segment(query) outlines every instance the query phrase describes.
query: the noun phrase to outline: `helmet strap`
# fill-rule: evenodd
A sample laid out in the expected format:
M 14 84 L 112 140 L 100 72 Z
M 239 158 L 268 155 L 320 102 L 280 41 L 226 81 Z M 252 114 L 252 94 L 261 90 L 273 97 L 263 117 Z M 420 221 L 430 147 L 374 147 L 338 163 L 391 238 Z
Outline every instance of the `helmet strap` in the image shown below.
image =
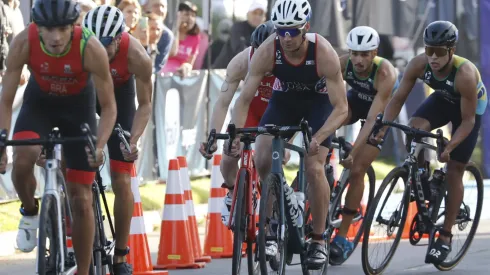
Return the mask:
M 448 51 L 449 59 L 447 63 L 440 69 L 437 71 L 442 73 L 443 71 L 444 73 L 444 70 L 448 67 L 452 60 L 453 55 L 454 54 L 450 53 L 451 48 L 449 47 L 448 46 Z
M 306 39 L 306 30 L 305 32 L 303 28 L 302 33 L 303 31 L 302 37 L 302 41 L 298 48 L 292 51 L 292 52 L 296 52 L 300 50 L 302 46 Z

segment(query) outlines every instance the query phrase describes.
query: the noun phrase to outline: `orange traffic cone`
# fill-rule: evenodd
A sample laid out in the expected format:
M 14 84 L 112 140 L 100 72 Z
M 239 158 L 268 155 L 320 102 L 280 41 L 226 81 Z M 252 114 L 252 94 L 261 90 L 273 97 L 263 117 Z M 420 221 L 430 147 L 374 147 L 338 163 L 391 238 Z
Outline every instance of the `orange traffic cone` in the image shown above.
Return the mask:
M 134 165 L 131 172 L 131 187 L 134 199 L 134 205 L 131 223 L 129 241 L 130 252 L 127 256 L 127 262 L 133 265 L 133 275 L 148 275 L 153 274 L 164 275 L 168 274 L 168 271 L 154 271 L 146 233 L 141 201 L 139 190 L 139 181 L 136 175 L 136 170 Z
M 202 255 L 201 244 L 198 231 L 197 220 L 195 214 L 193 201 L 188 170 L 187 162 L 185 156 L 179 156 L 178 160 L 180 168 L 180 177 L 184 192 L 184 198 L 186 202 L 186 209 L 188 217 L 188 226 L 191 242 L 191 246 L 194 254 L 195 262 L 211 262 L 211 257 Z
M 402 239 L 409 239 L 410 226 L 412 221 L 417 213 L 417 207 L 415 201 L 414 202 L 410 202 L 409 205 L 407 216 L 405 224 L 403 228 Z
M 220 187 L 224 180 L 220 170 L 221 155 L 214 155 L 213 165 L 211 175 L 211 185 L 210 196 L 208 202 L 208 213 L 206 221 L 206 236 L 204 246 L 204 255 L 214 258 L 230 258 L 233 254 L 233 245 L 232 232 L 221 222 L 221 206 L 223 202 L 223 199 L 226 195 L 226 189 Z
M 177 159 L 171 159 L 169 162 L 169 167 L 162 221 L 159 248 L 156 269 L 196 268 L 200 268 L 204 267 L 205 263 L 195 263 L 194 254 L 190 243 L 191 241 L 187 225 L 187 216 L 185 207 L 184 192 L 181 184 L 179 172 L 179 165 Z

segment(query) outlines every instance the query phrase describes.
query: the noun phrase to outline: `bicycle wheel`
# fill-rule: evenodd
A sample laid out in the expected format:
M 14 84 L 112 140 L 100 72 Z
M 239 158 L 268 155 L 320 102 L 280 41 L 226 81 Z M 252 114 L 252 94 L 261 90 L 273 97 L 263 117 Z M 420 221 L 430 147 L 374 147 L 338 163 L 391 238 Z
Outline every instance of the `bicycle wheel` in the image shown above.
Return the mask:
M 473 163 L 470 163 L 466 166 L 465 171 L 471 174 L 466 182 L 470 183 L 471 180 L 475 182 L 474 186 L 468 184 L 465 188 L 465 194 L 476 189 L 477 193 L 477 200 L 475 205 L 469 205 L 475 203 L 470 200 L 463 199 L 459 214 L 454 225 L 459 231 L 464 231 L 468 226 L 469 222 L 473 221 L 466 240 L 460 250 L 454 251 L 456 255 L 451 260 L 450 257 L 453 252 L 452 251 L 445 261 L 438 265 L 434 266 L 441 271 L 448 271 L 456 267 L 466 254 L 471 244 L 479 224 L 480 217 L 482 209 L 484 188 L 483 181 L 480 171 Z M 459 236 L 458 232 L 453 229 L 453 233 L 455 236 Z M 472 219 L 470 216 L 473 210 L 475 215 Z M 453 241 L 453 244 L 458 243 Z M 465 182 L 463 179 L 463 185 Z
M 285 274 L 286 258 L 287 230 L 284 232 L 285 238 L 282 242 L 278 236 L 281 236 L 281 228 L 280 224 L 287 223 L 282 221 L 279 204 L 277 200 L 276 189 L 275 187 L 282 183 L 277 175 L 270 174 L 266 180 L 261 184 L 261 196 L 259 210 L 259 216 L 258 241 L 257 240 L 258 250 L 260 271 L 262 275 L 271 274 Z M 277 254 L 273 257 L 266 255 L 266 242 L 273 239 L 277 244 Z M 269 208 L 271 215 L 267 214 Z
M 100 206 L 99 193 L 97 184 L 95 182 L 92 184 L 93 196 L 93 207 L 95 222 L 95 231 L 93 247 L 93 257 L 92 262 L 94 269 L 94 275 L 106 275 L 106 266 L 103 264 L 102 257 L 103 252 L 105 243 L 102 241 L 104 236 L 105 232 L 103 232 L 103 221 L 101 208 Z
M 51 194 L 45 194 L 42 200 L 40 212 L 39 229 L 37 260 L 37 273 L 41 275 L 50 274 L 58 274 L 62 272 L 61 267 L 61 257 L 60 244 L 61 238 L 58 234 L 63 234 L 63 230 L 58 226 L 58 207 L 56 197 Z M 47 244 L 46 240 L 50 240 Z
M 376 179 L 374 170 L 372 166 L 369 166 L 367 170 L 366 174 L 368 178 L 368 186 L 364 185 L 364 190 L 369 189 L 368 194 L 366 206 L 360 206 L 358 214 L 354 217 L 348 232 L 350 232 L 357 229 L 356 234 L 352 242 L 354 246 L 353 250 L 349 253 L 346 258 L 339 258 L 329 257 L 329 263 L 332 265 L 340 265 L 344 263 L 350 256 L 354 251 L 358 244 L 364 232 L 363 230 L 364 226 L 364 218 L 363 214 L 367 211 L 367 207 L 373 199 L 375 191 L 375 185 Z M 342 186 L 332 203 L 332 210 L 326 218 L 332 222 L 330 224 L 338 224 L 340 226 L 343 207 L 346 203 L 341 201 L 345 199 L 344 192 L 347 188 L 349 180 L 349 177 L 346 182 Z M 338 232 L 338 228 L 334 227 L 332 231 L 331 229 L 331 234 Z M 329 225 L 327 221 L 327 226 Z
M 235 188 L 237 188 L 236 193 L 236 200 L 234 205 L 232 222 L 233 226 L 233 247 L 232 270 L 232 275 L 238 275 L 240 274 L 242 254 L 242 248 L 245 236 L 246 228 L 245 202 L 246 180 L 247 175 L 246 171 L 242 170 L 239 176 L 239 181 Z
M 362 264 L 365 274 L 381 274 L 386 269 L 394 254 L 400 241 L 403 231 L 407 216 L 410 199 L 410 185 L 406 184 L 408 177 L 408 170 L 404 167 L 396 167 L 388 174 L 381 184 L 375 196 L 369 205 L 367 213 L 364 220 L 364 226 L 362 252 Z M 384 251 L 388 250 L 387 254 L 379 266 L 374 266 L 370 261 L 370 254 L 369 247 L 374 241 L 379 239 L 385 242 L 393 240 L 392 246 L 388 249 L 376 249 L 373 253 L 380 250 Z M 383 211 L 384 207 L 394 205 L 386 202 L 391 195 L 397 185 L 397 179 L 402 179 L 404 188 L 402 195 L 394 194 L 395 202 L 399 201 L 395 211 Z M 373 221 L 380 225 L 383 225 L 382 233 L 371 236 Z M 387 196 L 382 200 L 384 192 L 389 186 Z M 381 201 L 379 214 L 376 214 L 377 208 Z M 397 233 L 393 234 L 396 227 L 398 229 Z M 370 239 L 373 241 L 370 244 Z

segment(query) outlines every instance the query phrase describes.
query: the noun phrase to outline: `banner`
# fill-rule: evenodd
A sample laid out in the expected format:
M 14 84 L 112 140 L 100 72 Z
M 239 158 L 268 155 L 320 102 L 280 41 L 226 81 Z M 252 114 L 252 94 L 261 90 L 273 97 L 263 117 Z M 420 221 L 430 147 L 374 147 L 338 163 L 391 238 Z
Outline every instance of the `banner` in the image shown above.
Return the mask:
M 481 57 L 480 64 L 480 71 L 485 85 L 487 89 L 487 98 L 488 96 L 488 91 L 490 87 L 490 51 L 487 49 L 490 49 L 490 34 L 488 29 L 482 27 L 480 30 L 480 53 Z M 481 125 L 482 140 L 481 144 L 488 144 L 485 146 L 481 146 L 482 150 L 483 160 L 483 170 L 484 175 L 490 175 L 490 146 L 488 146 L 490 143 L 490 128 L 488 125 L 490 122 L 490 112 L 488 109 L 484 114 L 482 118 L 482 127 Z M 480 0 L 480 26 L 490 26 L 490 18 L 487 17 L 490 13 L 490 0 Z

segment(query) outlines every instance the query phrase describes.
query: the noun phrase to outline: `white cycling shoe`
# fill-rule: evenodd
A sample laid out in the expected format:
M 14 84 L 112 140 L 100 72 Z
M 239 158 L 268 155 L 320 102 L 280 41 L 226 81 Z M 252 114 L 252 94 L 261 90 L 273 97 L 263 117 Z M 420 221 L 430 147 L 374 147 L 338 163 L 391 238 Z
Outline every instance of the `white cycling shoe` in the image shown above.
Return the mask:
M 17 249 L 23 252 L 31 252 L 37 245 L 37 231 L 39 224 L 39 215 L 34 216 L 22 216 L 20 220 L 18 233 L 17 234 L 16 241 Z
M 221 215 L 222 223 L 226 226 L 228 226 L 230 215 L 230 211 L 232 203 L 233 190 L 228 190 L 228 191 L 225 197 L 223 198 L 223 202 L 221 210 Z

